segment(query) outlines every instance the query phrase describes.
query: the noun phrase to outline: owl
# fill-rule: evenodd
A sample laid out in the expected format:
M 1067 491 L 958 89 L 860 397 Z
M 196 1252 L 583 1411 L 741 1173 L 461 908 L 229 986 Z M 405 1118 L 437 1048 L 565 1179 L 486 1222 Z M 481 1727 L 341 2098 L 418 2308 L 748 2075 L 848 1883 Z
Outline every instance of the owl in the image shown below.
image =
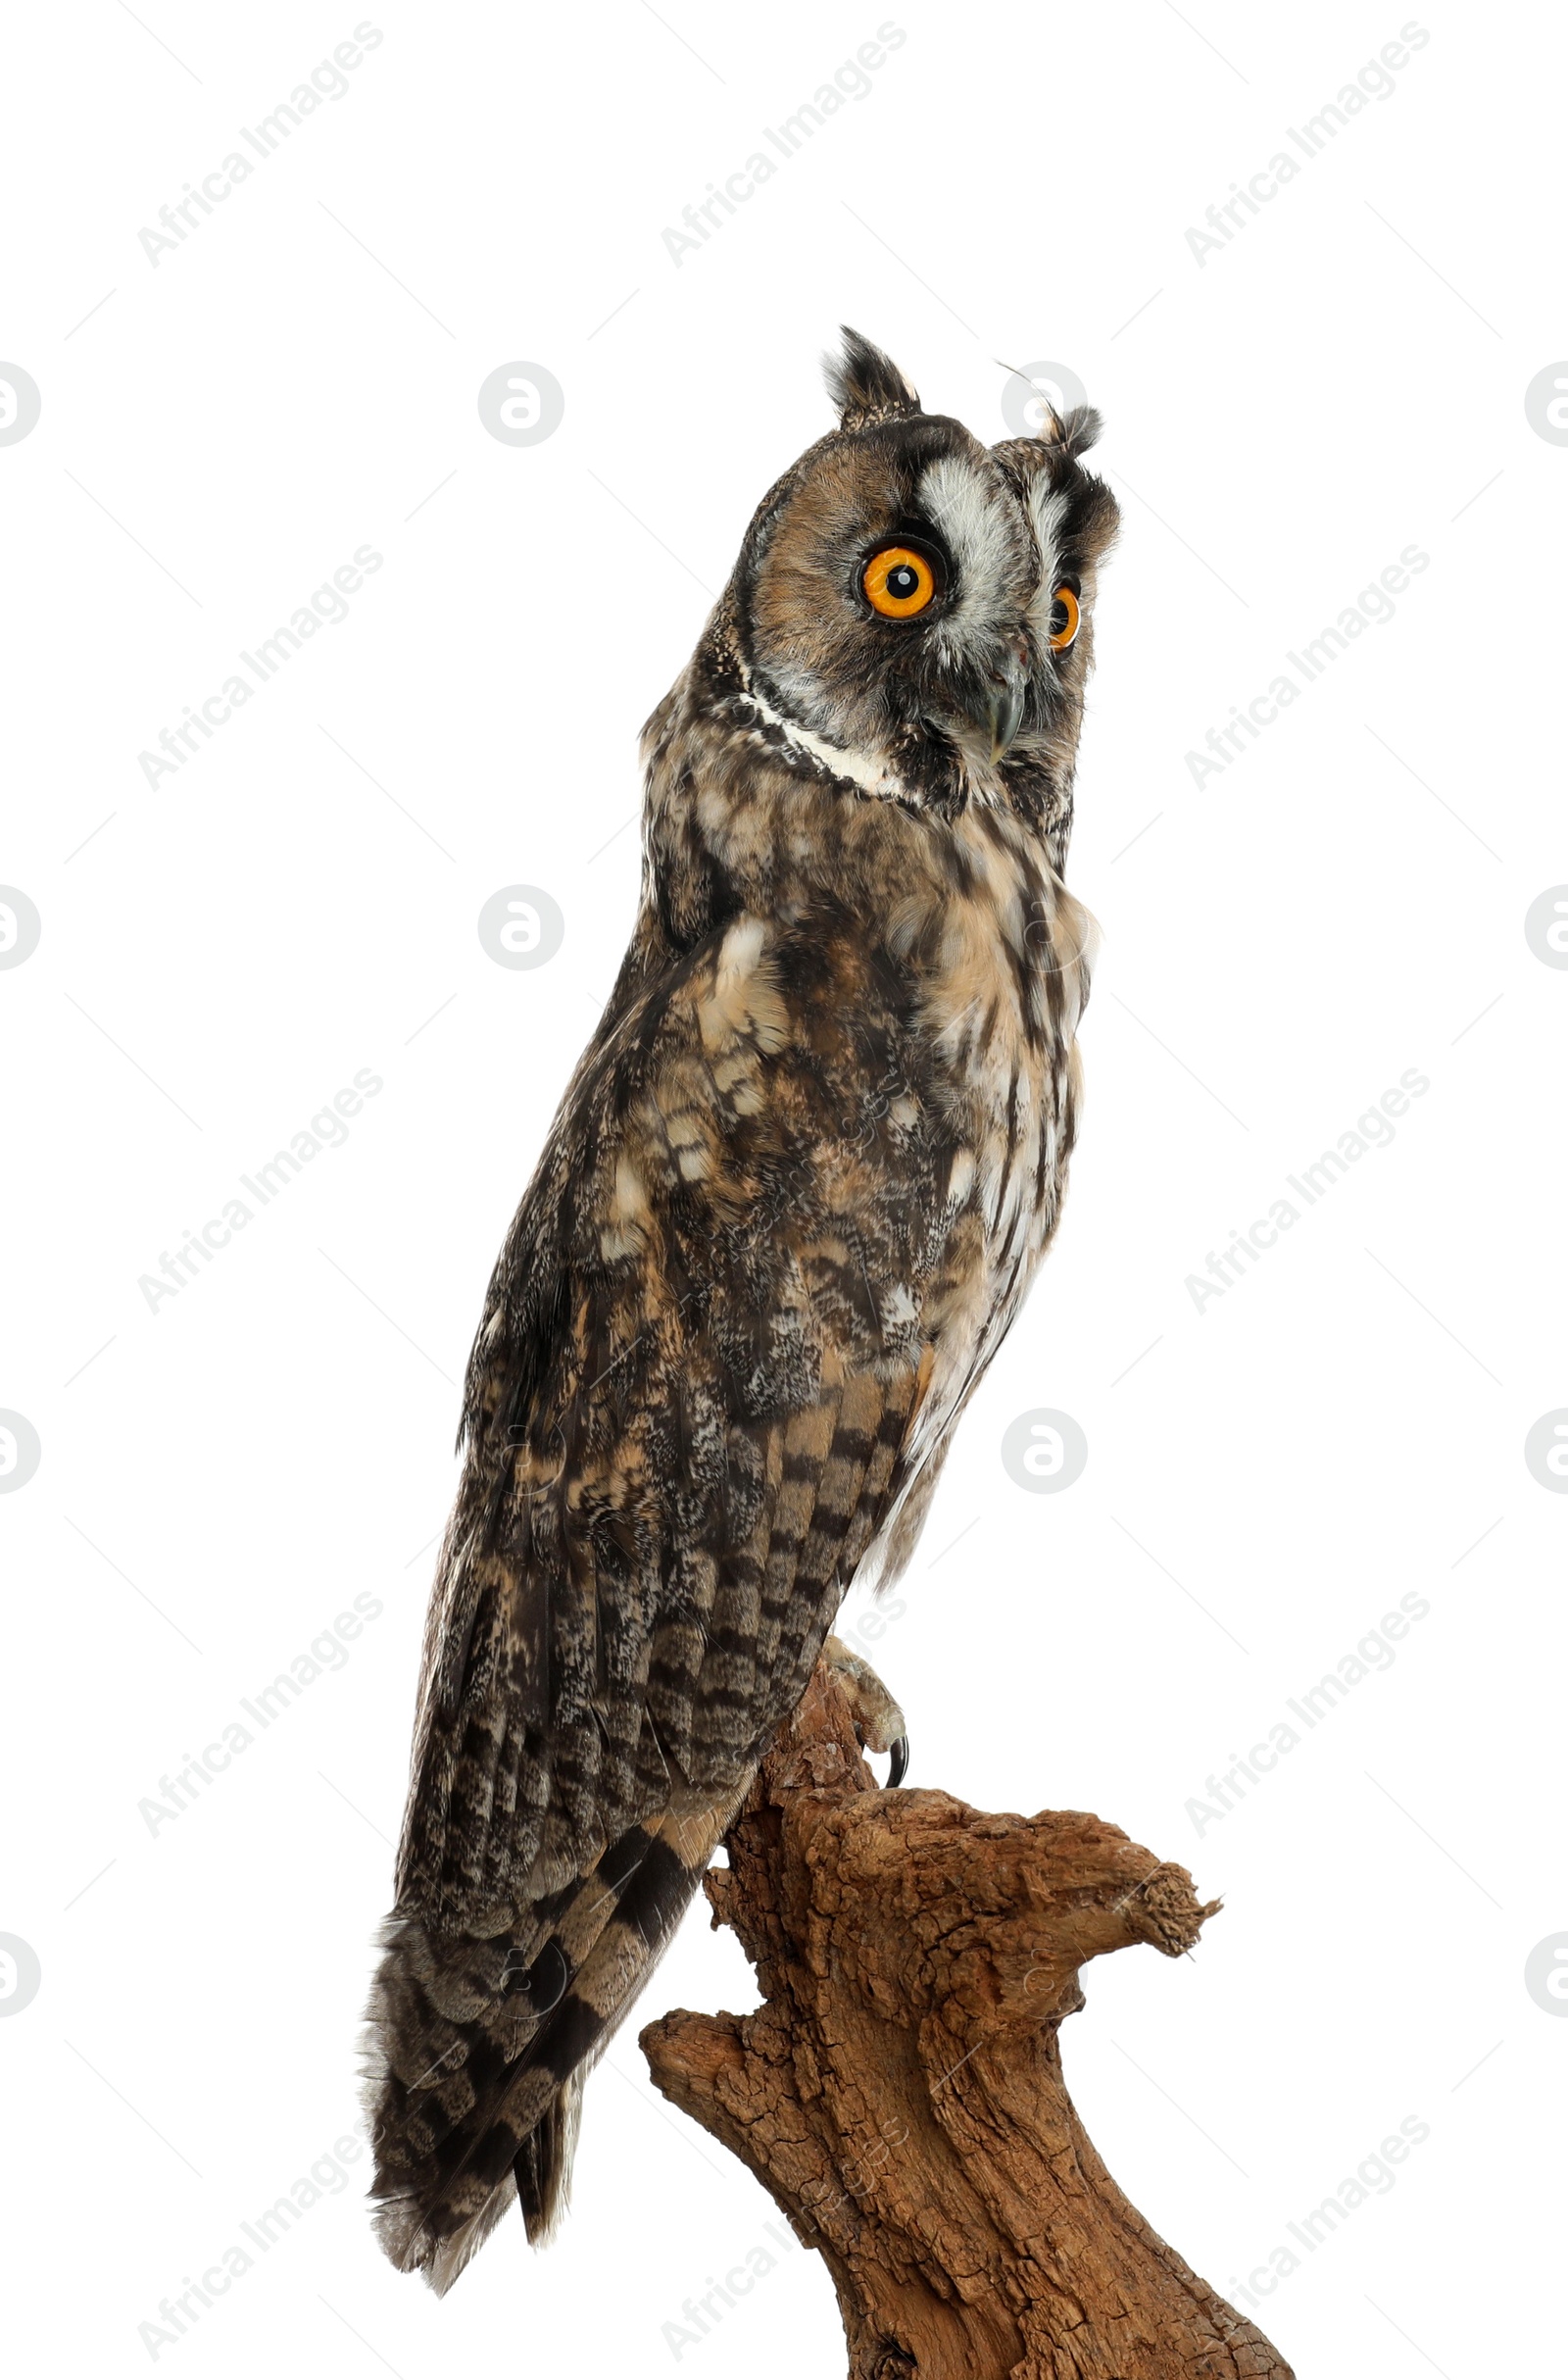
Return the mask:
M 666 1945 L 778 1726 L 798 1704 L 851 1581 L 891 1582 L 912 1552 L 958 1417 L 1017 1313 L 1057 1222 L 1079 1100 L 1074 1032 L 1087 996 L 1091 923 L 1062 882 L 1099 566 L 1118 522 L 1113 496 L 1081 463 L 1100 421 L 1083 406 L 993 448 L 921 402 L 887 356 L 849 329 L 826 373 L 838 420 L 764 495 L 690 663 L 646 726 L 642 899 L 630 946 L 496 1264 L 464 1385 L 464 1469 L 426 1622 L 406 1820 L 371 2008 L 368 2073 L 379 2236 L 394 2263 L 446 2290 L 515 2196 L 531 2241 L 548 2238 L 564 2208 L 585 2077 Z

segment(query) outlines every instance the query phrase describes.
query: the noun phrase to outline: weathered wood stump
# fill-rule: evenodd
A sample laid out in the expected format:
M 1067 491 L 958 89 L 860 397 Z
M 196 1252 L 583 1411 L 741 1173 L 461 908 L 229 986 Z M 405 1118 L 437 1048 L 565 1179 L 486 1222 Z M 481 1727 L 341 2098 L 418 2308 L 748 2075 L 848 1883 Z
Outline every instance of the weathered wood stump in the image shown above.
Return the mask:
M 772 1748 L 726 1839 L 730 1865 L 706 1879 L 715 1922 L 733 1927 L 756 1969 L 764 2005 L 745 2017 L 671 2011 L 640 2036 L 658 2087 L 744 2161 L 778 2202 L 800 2240 L 821 2252 L 837 2290 L 855 2380 L 1293 2380 L 1288 2366 L 1259 2331 L 1198 2277 L 1128 2204 L 1088 2139 L 1061 2079 L 1059 2022 L 1084 2004 L 1077 1973 L 1087 1959 L 1142 1941 L 1174 1958 L 1191 1946 L 1217 1904 L 1199 1906 L 1189 1876 L 1085 1812 L 987 1815 L 939 1791 L 879 1791 L 858 1749 L 851 1707 L 836 1676 L 824 1666 Z

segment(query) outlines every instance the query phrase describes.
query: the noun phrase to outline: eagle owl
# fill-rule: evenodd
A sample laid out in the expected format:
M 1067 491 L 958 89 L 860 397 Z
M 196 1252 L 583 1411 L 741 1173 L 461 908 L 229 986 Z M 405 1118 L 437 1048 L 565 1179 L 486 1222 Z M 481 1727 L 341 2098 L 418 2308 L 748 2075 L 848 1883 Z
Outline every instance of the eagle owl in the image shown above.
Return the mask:
M 547 2236 L 563 2208 L 585 2073 L 650 1974 L 778 1727 L 800 1699 L 851 1579 L 891 1580 L 912 1551 L 957 1417 L 1016 1314 L 1056 1223 L 1074 1129 L 1090 921 L 1062 884 L 1098 567 L 1118 521 L 1111 494 L 1080 462 L 1100 423 L 1086 407 L 989 449 L 955 420 L 930 414 L 890 359 L 850 330 L 827 377 L 840 419 L 763 497 L 692 660 L 646 726 L 643 893 L 632 942 L 496 1264 L 464 1387 L 465 1468 L 426 1624 L 407 1815 L 370 2013 L 375 2220 L 393 2262 L 447 2288 L 516 2193 L 531 2240 Z

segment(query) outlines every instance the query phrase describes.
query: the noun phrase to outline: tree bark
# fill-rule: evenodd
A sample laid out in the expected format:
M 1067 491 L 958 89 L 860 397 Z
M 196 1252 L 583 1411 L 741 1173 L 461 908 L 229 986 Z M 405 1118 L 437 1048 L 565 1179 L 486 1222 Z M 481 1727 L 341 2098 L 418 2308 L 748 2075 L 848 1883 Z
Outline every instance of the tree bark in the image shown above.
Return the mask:
M 1175 1958 L 1219 1905 L 1199 1906 L 1189 1876 L 1086 1812 L 986 1815 L 939 1791 L 879 1791 L 857 1747 L 853 1709 L 838 1675 L 824 1664 L 774 1744 L 726 1839 L 730 1864 L 705 1880 L 715 1922 L 733 1927 L 754 1965 L 764 2005 L 744 2017 L 673 2011 L 644 2030 L 640 2041 L 660 2090 L 741 2157 L 773 2196 L 802 2241 L 819 2250 L 836 2285 L 855 2380 L 1293 2380 L 1288 2365 L 1257 2329 L 1198 2277 L 1129 2205 L 1089 2142 L 1061 2079 L 1057 2028 L 1084 2002 L 1077 1973 L 1088 1959 L 1143 1941 Z

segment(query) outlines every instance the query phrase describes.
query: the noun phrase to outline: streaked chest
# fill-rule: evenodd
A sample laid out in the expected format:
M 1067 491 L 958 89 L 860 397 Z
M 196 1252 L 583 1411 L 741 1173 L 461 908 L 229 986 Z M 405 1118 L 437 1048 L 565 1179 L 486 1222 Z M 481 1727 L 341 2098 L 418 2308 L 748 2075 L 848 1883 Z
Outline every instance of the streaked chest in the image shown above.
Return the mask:
M 1023 1247 L 1037 1254 L 1054 1224 L 1078 1092 L 1075 1031 L 1087 995 L 1093 922 L 1050 868 L 1038 841 L 1010 817 L 969 811 L 951 826 L 951 862 L 935 918 L 922 939 L 921 1021 L 959 1148 L 957 1173 L 984 1224 L 993 1262 L 1008 1269 Z

